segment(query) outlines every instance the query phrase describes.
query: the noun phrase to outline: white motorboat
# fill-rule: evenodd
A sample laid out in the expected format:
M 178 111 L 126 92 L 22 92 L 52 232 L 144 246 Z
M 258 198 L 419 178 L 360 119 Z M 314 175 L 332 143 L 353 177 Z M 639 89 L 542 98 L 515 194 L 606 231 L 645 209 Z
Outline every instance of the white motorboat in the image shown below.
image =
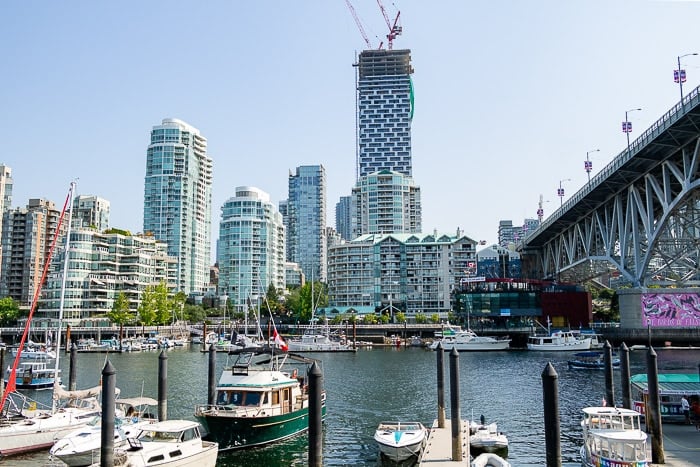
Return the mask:
M 604 466 L 627 467 L 647 467 L 651 465 L 651 455 L 650 448 L 647 443 L 647 434 L 641 428 L 640 413 L 633 410 L 613 407 L 585 407 L 583 411 L 583 418 L 581 422 L 584 443 L 580 450 L 581 460 L 584 467 Z
M 215 467 L 218 454 L 218 443 L 202 440 L 201 433 L 201 426 L 198 422 L 187 420 L 168 420 L 151 424 L 141 430 L 137 437 L 127 438 L 127 443 L 114 451 L 114 467 L 179 467 L 184 466 Z M 92 465 L 99 466 L 99 462 Z
M 347 342 L 343 342 L 331 338 L 330 330 L 327 324 L 320 326 L 317 318 L 312 318 L 310 327 L 298 338 L 286 340 L 289 352 L 351 352 L 357 349 Z
M 88 425 L 74 431 L 62 438 L 58 439 L 49 452 L 51 457 L 56 458 L 71 467 L 87 466 L 100 461 L 101 449 L 102 418 L 98 417 Z M 119 399 L 115 400 L 116 410 L 114 437 L 114 447 L 120 447 L 125 443 L 127 438 L 136 437 L 144 427 L 157 421 L 156 417 L 148 408 L 157 406 L 158 402 L 152 398 L 144 397 L 137 398 Z
M 55 359 L 56 357 L 56 352 L 51 349 L 47 349 L 46 346 L 38 346 L 34 343 L 30 341 L 21 351 L 21 358 L 28 359 L 42 359 L 40 360 Z M 13 349 L 13 354 L 16 355 L 18 354 L 19 350 L 18 348 Z
M 488 424 L 471 422 L 470 427 L 470 445 L 471 453 L 477 455 L 484 453 L 494 453 L 503 457 L 507 457 L 509 443 L 506 435 L 498 431 L 497 424 L 493 423 Z
M 399 462 L 410 458 L 419 456 L 425 444 L 427 437 L 427 429 L 419 422 L 381 422 L 375 432 L 374 438 L 378 445 L 381 454 L 394 462 Z
M 499 338 L 487 336 L 479 336 L 470 329 L 464 330 L 457 328 L 450 327 L 443 329 L 441 338 L 433 341 L 430 346 L 430 350 L 436 350 L 438 345 L 441 344 L 444 351 L 450 351 L 453 349 L 460 351 L 475 351 L 506 350 L 510 347 L 511 338 Z
M 27 362 L 20 362 L 16 372 L 16 389 L 45 389 L 53 387 L 56 373 L 56 369 L 48 366 L 46 361 L 35 360 Z M 6 373 L 5 384 L 8 382 L 12 368 L 8 367 Z M 61 371 L 59 368 L 58 373 L 60 383 L 60 375 Z
M 494 453 L 482 453 L 472 460 L 471 467 L 511 467 L 511 464 L 506 460 Z
M 527 345 L 528 350 L 547 351 L 572 351 L 589 350 L 591 345 L 591 338 L 578 336 L 570 331 L 557 331 L 545 336 L 531 336 L 528 338 Z

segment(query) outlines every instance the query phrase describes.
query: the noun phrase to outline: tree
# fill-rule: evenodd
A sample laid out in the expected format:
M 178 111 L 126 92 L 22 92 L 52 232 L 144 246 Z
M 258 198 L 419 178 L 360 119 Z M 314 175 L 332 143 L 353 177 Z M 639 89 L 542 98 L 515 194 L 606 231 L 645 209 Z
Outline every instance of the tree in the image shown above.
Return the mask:
M 280 300 L 279 294 L 274 284 L 270 283 L 267 290 L 265 298 L 267 305 L 272 313 L 279 313 L 282 307 Z
M 405 313 L 401 312 L 397 312 L 395 315 L 395 319 L 397 323 L 406 323 L 407 321 L 407 319 Z
M 183 291 L 178 291 L 171 299 L 171 307 L 174 313 L 180 311 L 182 315 L 178 318 L 185 320 L 184 313 L 184 307 L 186 302 L 187 296 Z
M 440 319 L 439 314 L 435 313 L 431 315 L 430 318 L 431 323 L 432 323 L 436 324 L 440 322 Z
M 160 325 L 169 324 L 172 320 L 173 310 L 171 301 L 168 296 L 168 291 L 165 282 L 162 282 L 155 286 L 154 292 L 155 324 Z
M 6 297 L 1 299 L 0 300 L 0 325 L 14 324 L 20 316 L 19 304 L 11 297 Z
M 155 286 L 147 286 L 142 295 L 141 302 L 137 310 L 139 320 L 143 326 L 149 326 L 155 324 L 156 316 L 155 293 Z
M 123 326 L 133 320 L 134 316 L 130 309 L 129 300 L 124 292 L 120 292 L 117 296 L 114 302 L 111 310 L 107 313 L 107 317 L 114 323 L 119 325 L 120 329 L 119 334 L 120 347 L 123 336 Z
M 417 324 L 426 324 L 428 320 L 427 316 L 422 312 L 420 312 L 415 315 L 415 319 Z

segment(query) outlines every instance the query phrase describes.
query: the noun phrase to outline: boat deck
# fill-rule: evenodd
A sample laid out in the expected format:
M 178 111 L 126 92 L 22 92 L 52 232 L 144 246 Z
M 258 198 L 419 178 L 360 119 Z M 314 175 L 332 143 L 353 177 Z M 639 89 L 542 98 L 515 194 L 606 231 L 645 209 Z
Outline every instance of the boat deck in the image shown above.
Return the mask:
M 420 467 L 445 466 L 470 466 L 469 430 L 469 420 L 462 420 L 461 424 L 462 452 L 462 461 L 452 461 L 452 437 L 451 420 L 446 418 L 444 428 L 438 428 L 438 422 L 435 420 L 430 430 L 426 446 L 420 459 L 417 465 Z

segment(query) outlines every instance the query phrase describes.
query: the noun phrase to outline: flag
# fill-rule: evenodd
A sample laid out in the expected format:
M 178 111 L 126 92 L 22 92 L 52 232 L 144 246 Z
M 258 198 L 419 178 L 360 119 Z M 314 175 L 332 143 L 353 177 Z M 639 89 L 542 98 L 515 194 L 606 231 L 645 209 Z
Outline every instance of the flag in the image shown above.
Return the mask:
M 275 326 L 274 326 L 273 331 L 273 339 L 274 343 L 282 350 L 285 351 L 289 350 L 287 345 L 278 333 Z
M 607 406 L 607 402 L 605 398 L 603 398 L 602 401 L 602 406 L 605 407 Z

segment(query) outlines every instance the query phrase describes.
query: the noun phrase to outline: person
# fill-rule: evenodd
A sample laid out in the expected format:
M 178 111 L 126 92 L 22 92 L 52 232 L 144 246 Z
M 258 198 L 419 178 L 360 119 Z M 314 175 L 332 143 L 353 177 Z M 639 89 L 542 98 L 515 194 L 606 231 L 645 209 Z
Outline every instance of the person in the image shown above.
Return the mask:
M 685 424 L 691 424 L 690 419 L 690 406 L 688 401 L 685 395 L 683 395 L 681 399 L 681 408 L 685 418 Z

